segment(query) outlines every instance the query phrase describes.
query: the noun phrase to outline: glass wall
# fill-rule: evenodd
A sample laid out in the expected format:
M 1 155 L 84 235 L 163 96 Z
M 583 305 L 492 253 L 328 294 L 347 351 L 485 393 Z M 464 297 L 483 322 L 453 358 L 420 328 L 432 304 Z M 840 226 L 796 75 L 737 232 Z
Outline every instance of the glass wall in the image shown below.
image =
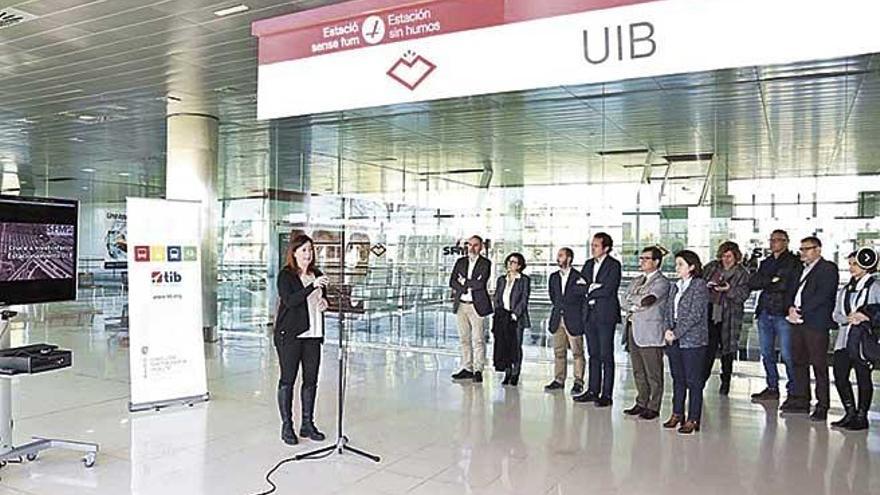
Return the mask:
M 290 231 L 305 231 L 317 239 L 321 266 L 334 278 L 333 307 L 357 341 L 389 346 L 454 350 L 458 341 L 447 282 L 450 270 L 468 235 L 485 236 L 496 276 L 501 273 L 503 257 L 514 250 L 525 254 L 533 281 L 532 324 L 527 343 L 537 348 L 547 345 L 548 277 L 555 269 L 556 250 L 565 245 L 575 250 L 577 267 L 586 261 L 590 237 L 601 230 L 611 235 L 624 268 L 624 288 L 636 273 L 638 249 L 658 243 L 673 252 L 688 247 L 708 262 L 721 241 L 737 241 L 752 268 L 763 258 L 771 230 L 788 229 L 796 249 L 799 237 L 815 234 L 823 239 L 825 257 L 836 262 L 847 280 L 845 255 L 860 245 L 880 246 L 880 149 L 877 138 L 880 89 L 868 56 L 787 66 L 741 69 L 398 106 L 273 122 L 260 132 L 249 152 L 236 134 L 222 135 L 225 194 L 221 232 L 221 327 L 264 336 L 277 304 L 273 285 Z M 757 358 L 757 344 L 749 315 L 741 345 L 743 358 Z M 662 269 L 672 275 L 672 258 L 666 258 Z

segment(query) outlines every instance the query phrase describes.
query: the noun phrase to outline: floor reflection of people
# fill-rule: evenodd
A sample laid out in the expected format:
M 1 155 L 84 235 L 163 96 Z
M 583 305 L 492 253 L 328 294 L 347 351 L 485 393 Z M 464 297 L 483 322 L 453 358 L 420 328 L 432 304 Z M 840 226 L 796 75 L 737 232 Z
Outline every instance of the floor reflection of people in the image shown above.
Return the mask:
M 615 437 L 612 416 L 610 409 L 588 411 L 586 419 L 586 450 L 585 454 L 600 470 L 607 469 L 607 473 L 601 481 L 601 488 L 604 493 L 615 492 L 620 482 L 614 474 L 614 445 Z
M 753 492 L 757 495 L 779 494 L 782 487 L 777 486 L 781 478 L 779 468 L 777 464 L 775 452 L 780 420 L 776 404 L 772 402 L 755 402 L 763 408 L 764 418 L 763 432 L 757 454 L 757 468 L 754 481 Z
M 776 471 L 769 475 L 777 484 L 774 489 L 762 492 L 767 494 L 792 493 L 800 493 L 814 495 L 819 495 L 827 493 L 826 478 L 826 472 L 828 468 L 828 429 L 823 424 L 817 427 L 802 418 L 790 418 L 785 421 L 785 428 L 780 448 L 777 453 L 778 466 Z
M 506 388 L 502 390 L 504 400 L 497 402 L 493 404 L 491 441 L 492 451 L 491 455 L 495 457 L 500 475 L 501 483 L 508 488 L 513 488 L 513 481 L 516 477 L 516 473 L 512 472 L 511 467 L 521 460 L 527 457 L 527 448 L 522 436 L 522 413 L 519 388 Z
M 871 454 L 868 448 L 866 435 L 855 435 L 849 434 L 845 436 L 844 442 L 837 454 L 830 475 L 829 492 L 835 495 L 861 495 L 870 493 L 871 465 Z
M 488 441 L 487 430 L 488 419 L 486 412 L 486 399 L 482 389 L 472 386 L 463 386 L 462 390 L 463 394 L 462 398 L 461 427 L 458 440 L 459 452 L 459 459 L 457 463 L 458 475 L 462 483 L 470 486 L 478 472 L 479 466 L 485 463 L 489 454 L 486 450 Z
M 622 493 L 632 494 L 639 493 L 658 493 L 658 488 L 665 485 L 668 477 L 663 471 L 662 457 L 661 430 L 654 425 L 643 423 L 636 423 L 632 425 L 635 432 L 629 447 L 631 458 L 629 474 L 625 477 L 626 483 L 623 487 Z

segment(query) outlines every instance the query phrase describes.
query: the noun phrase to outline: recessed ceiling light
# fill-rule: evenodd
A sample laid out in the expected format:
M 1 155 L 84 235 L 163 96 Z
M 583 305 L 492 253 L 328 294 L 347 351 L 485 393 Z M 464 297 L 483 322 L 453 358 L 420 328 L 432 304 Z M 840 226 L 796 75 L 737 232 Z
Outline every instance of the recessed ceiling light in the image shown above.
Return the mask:
M 87 191 L 89 188 L 86 186 L 82 186 L 82 190 Z
M 89 122 L 96 120 L 97 120 L 97 117 L 92 115 L 86 114 L 82 114 L 78 116 L 78 119 L 82 121 Z
M 96 170 L 93 168 L 84 168 L 83 167 L 82 172 L 89 173 L 94 173 Z
M 218 17 L 222 17 L 240 13 L 248 11 L 249 7 L 243 4 L 238 5 L 234 6 L 215 11 L 214 10 L 214 15 Z
M 80 143 L 85 141 L 81 138 L 77 137 L 76 137 L 69 138 L 69 141 L 74 142 Z
M 130 173 L 126 172 L 121 172 L 117 174 L 121 177 L 129 177 L 130 175 Z

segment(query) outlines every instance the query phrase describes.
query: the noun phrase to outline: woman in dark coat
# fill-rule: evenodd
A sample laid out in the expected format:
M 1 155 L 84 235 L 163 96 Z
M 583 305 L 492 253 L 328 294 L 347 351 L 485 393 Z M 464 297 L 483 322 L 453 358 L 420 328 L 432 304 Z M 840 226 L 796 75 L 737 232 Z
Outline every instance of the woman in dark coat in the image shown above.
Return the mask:
M 282 424 L 282 440 L 289 445 L 298 444 L 298 438 L 294 432 L 292 411 L 293 391 L 298 373 L 301 367 L 303 376 L 301 388 L 302 418 L 300 436 L 316 441 L 322 441 L 326 437 L 314 425 L 314 413 L 324 332 L 323 314 L 329 306 L 324 294 L 329 281 L 315 266 L 314 242 L 306 235 L 295 235 L 291 241 L 286 256 L 286 264 L 278 275 L 277 286 L 280 301 L 274 327 L 274 343 L 279 357 L 280 371 L 277 398 Z
M 711 375 L 716 356 L 720 354 L 722 368 L 720 394 L 725 395 L 729 393 L 733 364 L 738 349 L 744 314 L 744 305 L 750 294 L 748 283 L 750 274 L 742 264 L 742 254 L 737 243 L 728 241 L 721 244 L 717 251 L 717 259 L 706 265 L 704 275 L 710 293 L 709 316 L 709 343 L 706 356 L 705 371 L 705 379 L 708 380 Z
M 498 278 L 494 298 L 495 313 L 493 319 L 493 333 L 495 338 L 494 357 L 494 365 L 496 370 L 506 372 L 502 385 L 518 386 L 523 356 L 522 351 L 522 345 L 524 329 L 530 327 L 530 321 L 528 309 L 530 290 L 530 278 L 522 273 L 526 266 L 526 261 L 521 253 L 511 253 L 505 260 L 507 273 Z

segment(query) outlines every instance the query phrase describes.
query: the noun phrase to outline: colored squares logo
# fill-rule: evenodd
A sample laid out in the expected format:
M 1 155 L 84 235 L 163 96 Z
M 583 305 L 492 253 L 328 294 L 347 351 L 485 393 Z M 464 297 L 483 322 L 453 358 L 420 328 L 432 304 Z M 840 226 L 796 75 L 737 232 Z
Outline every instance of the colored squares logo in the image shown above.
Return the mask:
M 182 261 L 182 250 L 180 246 L 169 246 L 167 249 L 167 261 L 172 262 L 178 262 Z
M 183 249 L 183 257 L 184 261 L 198 261 L 198 249 L 194 246 L 185 246 Z
M 147 246 L 136 246 L 134 250 L 134 258 L 136 262 L 146 262 L 150 261 L 150 248 Z
M 155 262 L 162 261 L 166 261 L 166 250 L 164 246 L 151 246 L 151 260 Z
M 154 246 L 135 246 L 134 251 L 134 258 L 136 262 L 198 262 L 198 246 L 172 246 L 156 245 Z

